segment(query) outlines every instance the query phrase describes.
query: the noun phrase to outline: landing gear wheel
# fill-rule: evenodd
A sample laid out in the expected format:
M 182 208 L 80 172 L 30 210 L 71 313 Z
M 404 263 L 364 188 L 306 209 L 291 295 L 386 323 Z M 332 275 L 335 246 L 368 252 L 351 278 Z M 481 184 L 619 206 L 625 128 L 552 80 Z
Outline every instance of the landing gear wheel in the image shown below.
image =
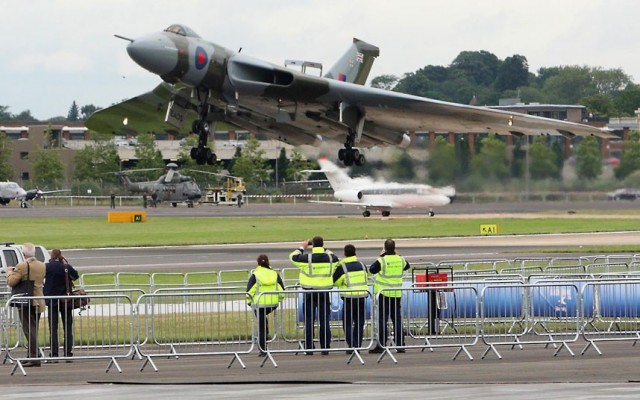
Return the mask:
M 207 164 L 212 165 L 216 164 L 217 158 L 216 154 L 210 151 L 210 149 L 208 149 L 210 153 L 207 158 Z
M 387 217 L 390 216 L 390 211 L 382 211 L 381 214 L 383 217 Z
M 338 158 L 340 161 L 344 161 L 346 152 L 347 152 L 347 149 L 346 149 L 342 148 L 344 149 L 339 149 L 338 154 Z
M 177 203 L 176 202 L 172 202 L 174 203 L 171 203 L 172 207 L 175 207 L 173 208 L 177 207 Z
M 359 157 L 355 158 L 355 165 L 358 166 L 362 166 L 366 164 L 366 159 L 364 155 L 362 154 L 360 154 Z
M 434 211 L 430 210 L 428 213 L 429 217 L 431 217 L 435 216 L 435 215 Z
M 352 149 L 344 149 L 345 151 L 343 162 L 344 162 L 345 166 L 352 166 L 354 162 L 354 155 Z
M 366 217 L 370 217 L 371 214 L 369 210 L 367 210 L 363 212 L 363 216 Z

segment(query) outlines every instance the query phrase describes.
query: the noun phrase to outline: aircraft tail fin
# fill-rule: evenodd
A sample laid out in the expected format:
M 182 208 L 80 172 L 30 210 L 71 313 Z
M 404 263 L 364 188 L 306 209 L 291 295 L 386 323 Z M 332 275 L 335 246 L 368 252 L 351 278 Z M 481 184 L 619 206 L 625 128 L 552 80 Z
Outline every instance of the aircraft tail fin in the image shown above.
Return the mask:
M 376 57 L 379 56 L 379 48 L 375 46 L 358 39 L 354 38 L 353 43 L 347 51 L 328 72 L 325 76 L 327 78 L 363 85 L 365 84 Z
M 337 192 L 350 187 L 352 180 L 344 170 L 340 168 L 335 164 L 326 158 L 323 157 L 318 160 L 318 162 L 321 168 L 319 172 L 323 172 L 326 176 L 334 192 Z

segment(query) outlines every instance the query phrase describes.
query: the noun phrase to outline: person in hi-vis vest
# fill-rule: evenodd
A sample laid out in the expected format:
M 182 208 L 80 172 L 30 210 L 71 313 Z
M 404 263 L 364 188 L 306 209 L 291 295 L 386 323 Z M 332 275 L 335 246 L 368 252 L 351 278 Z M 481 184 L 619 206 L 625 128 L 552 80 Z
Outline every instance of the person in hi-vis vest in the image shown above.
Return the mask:
M 313 334 L 316 311 L 318 316 L 319 326 L 319 340 L 323 356 L 330 353 L 325 350 L 330 348 L 331 334 L 329 324 L 330 310 L 330 294 L 329 290 L 333 288 L 333 271 L 338 259 L 330 250 L 325 250 L 322 236 L 316 236 L 310 241 L 304 241 L 300 247 L 292 252 L 289 257 L 291 262 L 300 269 L 299 282 L 304 292 L 303 299 L 304 319 L 305 341 L 304 346 L 306 350 L 313 350 Z M 311 253 L 304 253 L 309 245 L 313 246 Z M 306 351 L 305 355 L 313 355 L 313 351 Z
M 348 355 L 352 353 L 354 348 L 361 348 L 366 314 L 365 303 L 369 294 L 368 290 L 366 266 L 356 258 L 356 247 L 350 243 L 344 246 L 344 254 L 345 258 L 340 261 L 333 275 L 334 284 L 340 289 L 340 296 L 343 302 L 343 327 L 347 346 L 352 349 L 347 350 Z
M 249 305 L 253 307 L 254 312 L 258 320 L 258 342 L 261 356 L 265 356 L 267 349 L 267 339 L 269 332 L 267 316 L 277 308 L 280 301 L 284 300 L 284 284 L 279 274 L 271 268 L 268 257 L 262 253 L 257 259 L 257 265 L 248 281 L 247 288 L 248 295 L 247 297 Z
M 377 346 L 369 351 L 371 353 L 382 353 L 387 340 L 387 322 L 390 317 L 393 325 L 395 346 L 404 346 L 404 337 L 402 325 L 402 312 L 401 308 L 402 296 L 402 290 L 392 290 L 402 288 L 402 276 L 404 271 L 410 269 L 410 264 L 402 256 L 398 255 L 396 251 L 395 242 L 391 239 L 387 239 L 384 244 L 384 250 L 378 259 L 370 265 L 369 272 L 375 275 L 374 292 L 374 296 L 377 297 L 378 317 L 378 331 Z M 398 349 L 397 352 L 404 352 L 404 349 Z

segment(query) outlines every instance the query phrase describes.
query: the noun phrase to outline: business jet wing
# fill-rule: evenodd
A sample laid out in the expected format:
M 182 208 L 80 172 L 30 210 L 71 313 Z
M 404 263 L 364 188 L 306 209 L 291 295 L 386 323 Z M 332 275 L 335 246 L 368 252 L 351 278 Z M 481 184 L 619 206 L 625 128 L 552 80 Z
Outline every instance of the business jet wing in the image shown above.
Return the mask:
M 308 201 L 311 203 L 324 204 L 339 205 L 356 206 L 367 209 L 371 208 L 372 209 L 389 210 L 393 209 L 391 204 L 376 203 L 376 204 L 360 202 L 356 202 L 334 201 L 310 200 Z

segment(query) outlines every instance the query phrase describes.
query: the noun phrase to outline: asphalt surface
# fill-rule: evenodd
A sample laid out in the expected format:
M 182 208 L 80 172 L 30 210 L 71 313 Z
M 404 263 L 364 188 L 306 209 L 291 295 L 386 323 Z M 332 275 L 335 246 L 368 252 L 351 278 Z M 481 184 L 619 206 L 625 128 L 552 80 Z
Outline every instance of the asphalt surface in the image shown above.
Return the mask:
M 584 342 L 579 341 L 571 345 L 576 356 L 563 352 L 553 356 L 555 349 L 531 345 L 521 349 L 500 348 L 501 360 L 490 353 L 485 359 L 481 358 L 484 346 L 470 348 L 474 361 L 462 356 L 452 361 L 455 350 L 443 349 L 422 352 L 414 350 L 395 355 L 398 360 L 396 365 L 387 357 L 377 364 L 375 355 L 363 354 L 364 366 L 357 362 L 347 363 L 347 355 L 334 352 L 327 356 L 274 355 L 278 368 L 268 363 L 262 368 L 257 354 L 242 356 L 246 369 L 235 363 L 229 368 L 230 356 L 189 357 L 157 359 L 158 373 L 149 368 L 140 371 L 143 361 L 138 359 L 118 360 L 122 373 L 113 368 L 107 373 L 107 361 L 76 361 L 72 363 L 46 364 L 39 368 L 27 369 L 27 376 L 9 374 L 14 366 L 7 364 L 0 365 L 0 398 L 56 398 L 85 397 L 94 399 L 189 398 L 245 398 L 263 396 L 282 398 L 355 398 L 386 399 L 390 397 L 468 399 L 492 399 L 496 397 L 531 399 L 554 397 L 569 399 L 640 398 L 639 350 L 629 342 L 601 344 L 602 356 L 593 351 L 580 355 Z M 258 250 L 266 248 L 273 252 L 276 260 L 286 261 L 286 255 L 297 243 L 242 246 L 197 246 L 178 249 L 167 248 L 114 250 L 65 250 L 78 268 L 100 271 L 110 267 L 94 260 L 103 258 L 123 269 L 151 270 L 172 265 L 175 271 L 176 260 L 190 260 L 185 269 L 235 269 L 246 260 L 253 262 Z M 541 247 L 586 245 L 591 241 L 600 244 L 640 244 L 640 233 L 631 233 L 444 239 L 422 239 L 399 241 L 399 246 L 410 261 L 467 258 L 515 258 Z M 75 217 L 105 215 L 108 210 L 89 207 L 77 209 L 37 207 L 25 210 L 0 208 L 0 215 L 50 215 Z M 226 209 L 224 215 L 245 213 L 276 214 L 297 209 L 298 215 L 314 215 L 317 206 L 303 205 L 296 207 L 277 205 Z M 160 208 L 150 211 L 161 215 L 201 215 L 210 210 Z M 511 212 L 528 213 L 550 209 L 538 204 L 518 204 L 511 205 Z M 592 202 L 583 208 L 555 203 L 555 210 L 566 213 L 599 208 Z M 374 257 L 380 242 L 358 242 L 358 248 Z M 498 203 L 485 209 L 466 212 L 505 213 L 506 204 Z M 633 202 L 605 202 L 598 207 L 609 209 L 619 203 L 631 208 Z M 336 242 L 328 244 L 339 248 L 343 243 Z M 453 213 L 455 203 L 448 210 Z

